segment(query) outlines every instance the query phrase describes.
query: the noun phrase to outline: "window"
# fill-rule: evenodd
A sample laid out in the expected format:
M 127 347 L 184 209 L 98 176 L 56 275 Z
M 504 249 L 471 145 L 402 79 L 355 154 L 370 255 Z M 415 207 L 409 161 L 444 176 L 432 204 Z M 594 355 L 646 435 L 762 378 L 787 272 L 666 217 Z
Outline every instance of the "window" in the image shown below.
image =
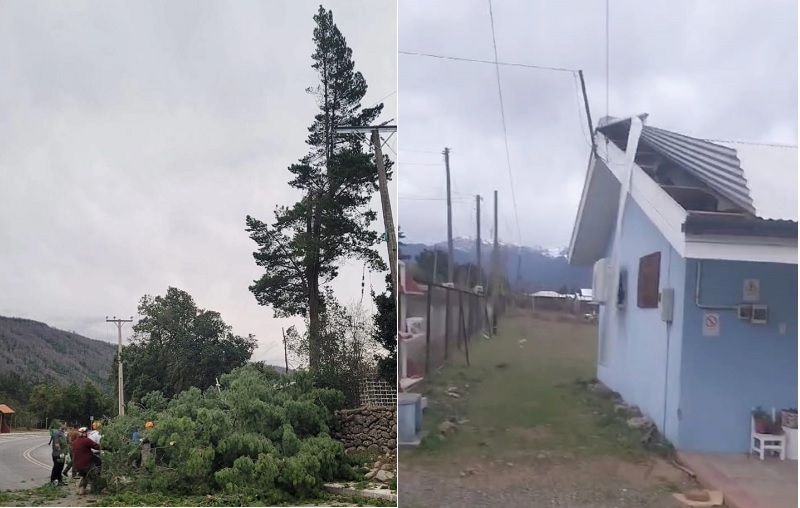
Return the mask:
M 656 252 L 640 258 L 639 265 L 637 301 L 638 308 L 658 308 L 660 276 L 660 266 L 661 256 L 660 252 Z

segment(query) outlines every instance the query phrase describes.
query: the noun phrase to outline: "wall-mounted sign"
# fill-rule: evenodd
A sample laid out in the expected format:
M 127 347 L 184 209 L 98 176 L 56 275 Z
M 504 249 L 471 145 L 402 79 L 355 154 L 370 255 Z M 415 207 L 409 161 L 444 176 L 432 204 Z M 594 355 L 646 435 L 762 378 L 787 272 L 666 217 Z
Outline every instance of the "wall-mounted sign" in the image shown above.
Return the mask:
M 719 335 L 719 313 L 704 313 L 703 318 L 703 336 L 715 337 Z
M 746 302 L 760 302 L 760 283 L 758 279 L 745 279 L 743 285 L 743 300 Z

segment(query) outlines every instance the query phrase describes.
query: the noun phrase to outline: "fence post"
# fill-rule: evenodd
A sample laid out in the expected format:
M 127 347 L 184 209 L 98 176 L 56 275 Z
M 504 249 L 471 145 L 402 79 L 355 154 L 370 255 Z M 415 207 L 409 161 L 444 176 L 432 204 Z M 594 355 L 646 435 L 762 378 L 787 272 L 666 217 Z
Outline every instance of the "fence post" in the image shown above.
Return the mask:
M 445 341 L 444 356 L 445 362 L 448 358 L 449 354 L 449 341 L 450 319 L 450 289 L 445 289 Z
M 467 366 L 470 366 L 469 354 L 468 345 L 468 341 L 465 333 L 464 339 L 465 353 L 466 358 Z M 463 309 L 462 301 L 460 301 L 460 312 L 461 320 L 463 326 L 463 324 L 464 320 Z M 466 333 L 466 327 L 462 326 L 462 330 L 463 328 Z
M 461 350 L 461 338 L 464 333 L 463 306 L 463 293 L 460 289 L 458 292 L 458 299 L 459 311 L 457 325 L 458 327 L 456 344 L 459 351 Z
M 425 372 L 427 378 L 430 373 L 430 339 L 431 321 L 432 299 L 432 295 L 434 288 L 433 284 L 429 283 L 427 287 L 427 298 L 426 321 L 426 341 L 425 364 Z

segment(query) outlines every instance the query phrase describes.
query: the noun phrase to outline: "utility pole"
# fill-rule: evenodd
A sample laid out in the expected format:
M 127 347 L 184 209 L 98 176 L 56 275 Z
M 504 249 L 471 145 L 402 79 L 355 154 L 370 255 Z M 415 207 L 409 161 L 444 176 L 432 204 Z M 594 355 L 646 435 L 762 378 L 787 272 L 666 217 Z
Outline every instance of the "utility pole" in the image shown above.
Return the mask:
M 288 358 L 287 341 L 284 328 L 282 328 L 283 342 L 284 346 L 285 366 L 285 373 L 288 374 Z
M 340 126 L 334 128 L 338 135 L 359 134 L 371 133 L 371 142 L 374 148 L 379 181 L 379 187 L 385 228 L 386 232 L 389 260 L 393 290 L 396 296 L 398 288 L 397 277 L 397 241 L 388 189 L 387 177 L 382 152 L 380 133 L 382 131 L 395 133 L 397 129 L 397 125 L 388 125 L 388 121 L 379 125 L 369 126 Z
M 476 221 L 477 229 L 476 250 L 477 256 L 478 278 L 478 285 L 483 287 L 481 252 L 481 223 L 480 221 L 481 217 L 480 208 L 481 196 L 476 194 Z
M 454 281 L 454 253 L 452 229 L 452 212 L 451 189 L 451 183 L 449 161 L 449 148 L 445 147 L 443 152 L 444 156 L 446 172 L 447 205 L 447 229 L 448 251 L 449 262 L 448 267 L 448 282 L 453 283 Z
M 382 153 L 380 135 L 378 129 L 373 129 L 371 138 L 374 147 L 379 180 L 380 193 L 387 239 L 389 260 L 392 282 L 395 296 L 397 293 L 397 242 L 388 188 L 387 177 L 384 165 L 384 161 Z
M 582 93 L 586 112 L 589 129 L 589 134 L 591 138 L 592 152 L 595 153 L 596 149 L 595 138 L 593 130 L 594 129 L 591 116 L 585 82 L 583 72 L 582 70 L 578 70 L 578 74 L 581 86 Z
M 493 241 L 492 264 L 492 295 L 493 311 L 496 311 L 497 307 L 497 294 L 499 287 L 499 252 L 498 223 L 498 191 L 494 190 L 494 208 Z
M 118 407 L 119 415 L 121 416 L 125 414 L 124 406 L 123 375 L 122 352 L 122 335 L 121 330 L 124 323 L 131 322 L 133 321 L 133 316 L 129 319 L 121 319 L 114 316 L 111 320 L 106 315 L 106 322 L 112 322 L 117 326 L 118 330 Z

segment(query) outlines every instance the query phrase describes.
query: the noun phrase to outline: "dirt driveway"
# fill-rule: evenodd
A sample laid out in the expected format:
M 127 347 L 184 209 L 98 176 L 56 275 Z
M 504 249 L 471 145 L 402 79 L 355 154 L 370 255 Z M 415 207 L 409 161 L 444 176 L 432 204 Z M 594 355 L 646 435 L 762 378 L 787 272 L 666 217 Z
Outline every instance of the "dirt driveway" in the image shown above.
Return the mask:
M 424 417 L 427 434 L 419 448 L 401 450 L 398 483 L 401 508 L 435 507 L 553 506 L 571 508 L 678 507 L 670 493 L 695 486 L 684 473 L 671 465 L 663 448 L 657 453 L 644 449 L 641 443 L 642 430 L 628 428 L 625 415 L 610 395 L 589 390 L 585 381 L 595 376 L 596 330 L 593 325 L 521 316 L 506 319 L 494 339 L 476 339 L 470 346 L 471 367 L 461 359 L 452 362 L 429 380 L 423 390 L 429 402 Z

